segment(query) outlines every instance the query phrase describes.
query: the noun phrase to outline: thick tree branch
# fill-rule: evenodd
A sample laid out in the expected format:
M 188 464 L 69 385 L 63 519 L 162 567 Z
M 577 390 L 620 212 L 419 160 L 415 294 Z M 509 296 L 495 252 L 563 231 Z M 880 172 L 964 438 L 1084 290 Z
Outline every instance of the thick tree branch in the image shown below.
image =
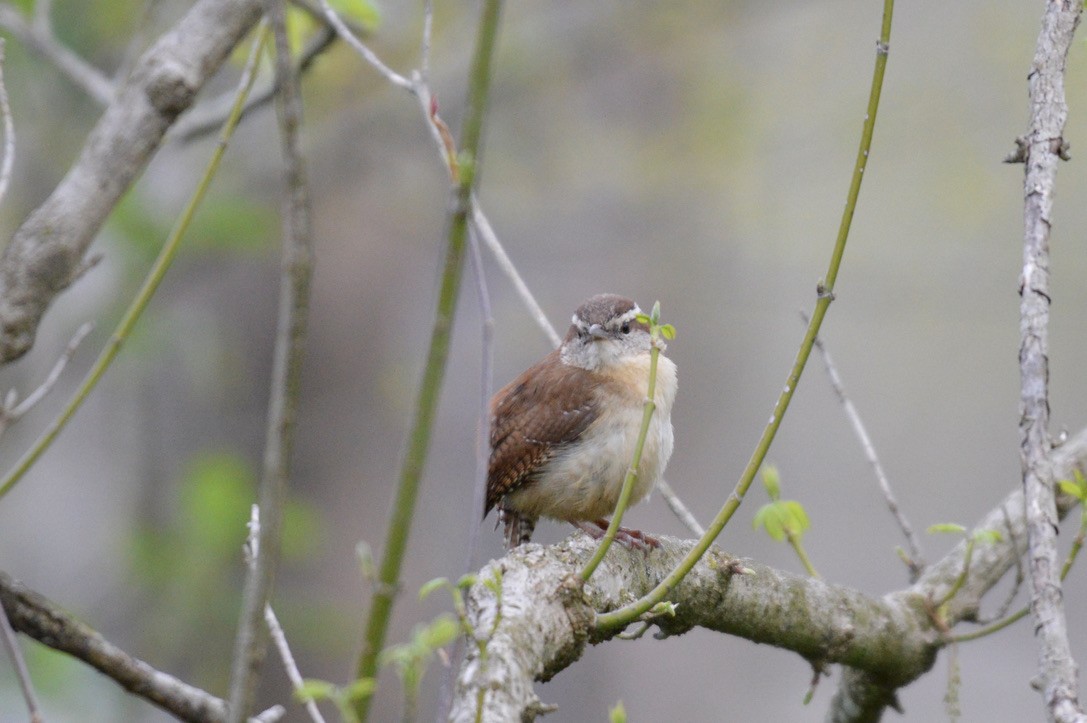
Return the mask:
M 878 599 L 844 587 L 742 561 L 751 574 L 736 574 L 737 561 L 714 549 L 668 597 L 676 606 L 675 616 L 653 619 L 666 635 L 702 627 L 785 648 L 817 663 L 839 663 L 848 666 L 828 719 L 839 721 L 877 720 L 887 705 L 893 705 L 896 691 L 929 670 L 945 640 L 933 619 L 930 601 L 942 597 L 962 572 L 965 543 L 928 568 L 916 584 Z M 594 543 L 579 534 L 554 547 L 525 546 L 483 568 L 468 595 L 469 619 L 473 632 L 466 659 L 459 672 L 451 720 L 474 720 L 481 705 L 483 721 L 529 719 L 543 708 L 532 687 L 533 681 L 549 679 L 579 658 L 587 642 L 601 642 L 619 631 L 600 633 L 592 628 L 596 613 L 614 609 L 653 588 L 689 550 L 694 542 L 664 538 L 662 549 L 649 555 L 613 549 L 583 594 L 571 580 L 594 549 Z M 1006 531 L 1000 542 L 975 546 L 969 577 L 943 612 L 945 625 L 975 618 L 983 596 L 1002 578 L 1025 548 L 1022 493 L 1017 490 L 978 523 L 978 527 Z M 1053 452 L 1054 473 L 1064 478 L 1087 463 L 1086 429 Z M 1008 532 L 1004 509 L 1016 530 Z M 1062 514 L 1073 502 L 1062 499 Z
M 1048 716 L 1051 721 L 1087 721 L 1078 698 L 1077 671 L 1070 647 L 1062 596 L 1059 559 L 1056 545 L 1057 513 L 1054 472 L 1050 455 L 1048 381 L 1049 243 L 1056 172 L 1060 158 L 1066 153 L 1063 133 L 1067 112 L 1064 89 L 1065 62 L 1083 7 L 1082 0 L 1048 0 L 1029 78 L 1031 109 L 1030 129 L 1020 145 L 1025 154 L 1023 271 L 1020 280 L 1020 447 L 1029 547 L 1029 573 L 1032 589 L 1031 603 L 1039 649 L 1039 673 Z
M 259 17 L 260 0 L 199 0 L 174 28 L 167 32 L 142 56 L 90 134 L 77 161 L 49 197 L 22 223 L 0 258 L 0 362 L 8 362 L 24 354 L 33 344 L 39 321 L 52 300 L 75 279 L 83 265 L 85 251 L 115 204 L 147 165 L 172 122 L 191 105 L 196 94 Z

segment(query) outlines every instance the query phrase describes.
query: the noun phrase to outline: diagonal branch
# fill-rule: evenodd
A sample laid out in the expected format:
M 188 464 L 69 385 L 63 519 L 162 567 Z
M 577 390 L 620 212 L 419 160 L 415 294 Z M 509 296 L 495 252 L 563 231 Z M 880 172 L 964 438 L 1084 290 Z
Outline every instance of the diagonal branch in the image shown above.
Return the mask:
M 158 670 L 114 645 L 88 626 L 76 620 L 41 595 L 30 590 L 0 571 L 0 603 L 5 609 L 14 629 L 81 660 L 114 680 L 125 689 L 183 720 L 195 723 L 218 723 L 225 720 L 226 705 L 224 701 Z
M 54 298 L 72 282 L 83 264 L 84 253 L 116 203 L 144 169 L 172 123 L 191 105 L 196 95 L 258 18 L 261 0 L 200 0 L 142 56 L 88 137 L 80 155 L 63 180 L 19 228 L 0 256 L 0 363 L 11 361 L 25 353 L 33 344 L 40 319 Z

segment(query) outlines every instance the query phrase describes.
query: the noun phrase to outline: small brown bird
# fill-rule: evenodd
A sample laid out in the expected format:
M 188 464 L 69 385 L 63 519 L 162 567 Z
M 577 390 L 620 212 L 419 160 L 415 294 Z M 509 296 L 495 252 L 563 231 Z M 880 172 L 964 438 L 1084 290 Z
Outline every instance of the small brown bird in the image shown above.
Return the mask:
M 592 297 L 578 308 L 562 345 L 495 394 L 491 401 L 491 451 L 484 517 L 497 505 L 508 549 L 529 541 L 539 516 L 568 521 L 598 539 L 609 524 L 604 517 L 614 510 L 634 454 L 648 391 L 651 339 L 648 326 L 636 319 L 642 312 L 634 301 L 611 293 Z M 631 506 L 649 494 L 662 474 L 673 450 L 673 430 L 670 414 L 677 388 L 676 364 L 661 354 L 658 361 L 654 412 L 646 439 L 630 502 Z M 659 541 L 636 530 L 621 529 L 616 539 L 629 547 L 656 547 Z

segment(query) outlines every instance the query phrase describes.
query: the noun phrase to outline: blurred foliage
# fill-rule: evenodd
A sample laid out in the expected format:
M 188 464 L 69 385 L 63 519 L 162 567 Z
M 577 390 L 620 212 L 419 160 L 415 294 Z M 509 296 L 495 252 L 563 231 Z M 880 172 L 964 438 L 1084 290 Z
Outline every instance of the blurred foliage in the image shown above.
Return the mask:
M 194 218 L 183 244 L 191 251 L 240 253 L 244 254 L 264 251 L 272 247 L 271 242 L 279 237 L 275 214 L 267 207 L 248 197 L 211 194 L 204 202 Z M 110 219 L 110 227 L 134 253 L 128 259 L 139 266 L 141 274 L 157 255 L 174 221 L 173 216 L 164 217 L 147 205 L 138 192 L 129 192 L 116 207 Z
M 145 526 L 132 534 L 130 550 L 131 567 L 137 580 L 155 599 L 157 614 L 145 617 L 153 626 L 146 633 L 156 640 L 159 648 L 172 649 L 195 630 L 202 630 L 205 644 L 229 647 L 240 601 L 240 580 L 243 562 L 242 546 L 247 536 L 251 502 L 256 498 L 256 473 L 236 454 L 221 452 L 201 454 L 191 461 L 180 482 L 176 506 L 170 518 L 156 526 Z M 314 558 L 324 524 L 315 509 L 293 499 L 286 504 L 282 533 L 282 557 L 285 567 Z M 230 655 L 203 655 L 198 644 L 185 652 L 201 659 L 197 674 L 205 684 L 224 676 Z

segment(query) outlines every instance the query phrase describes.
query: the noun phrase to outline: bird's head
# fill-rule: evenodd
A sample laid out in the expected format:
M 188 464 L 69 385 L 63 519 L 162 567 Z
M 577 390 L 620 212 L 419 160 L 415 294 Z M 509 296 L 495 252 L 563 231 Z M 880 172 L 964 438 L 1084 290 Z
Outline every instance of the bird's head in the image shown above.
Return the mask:
M 560 355 L 563 363 L 592 371 L 596 371 L 629 361 L 633 357 L 649 353 L 651 342 L 648 326 L 636 319 L 643 312 L 633 300 L 613 294 L 599 294 L 585 301 L 574 314 L 571 325 L 560 349 Z

